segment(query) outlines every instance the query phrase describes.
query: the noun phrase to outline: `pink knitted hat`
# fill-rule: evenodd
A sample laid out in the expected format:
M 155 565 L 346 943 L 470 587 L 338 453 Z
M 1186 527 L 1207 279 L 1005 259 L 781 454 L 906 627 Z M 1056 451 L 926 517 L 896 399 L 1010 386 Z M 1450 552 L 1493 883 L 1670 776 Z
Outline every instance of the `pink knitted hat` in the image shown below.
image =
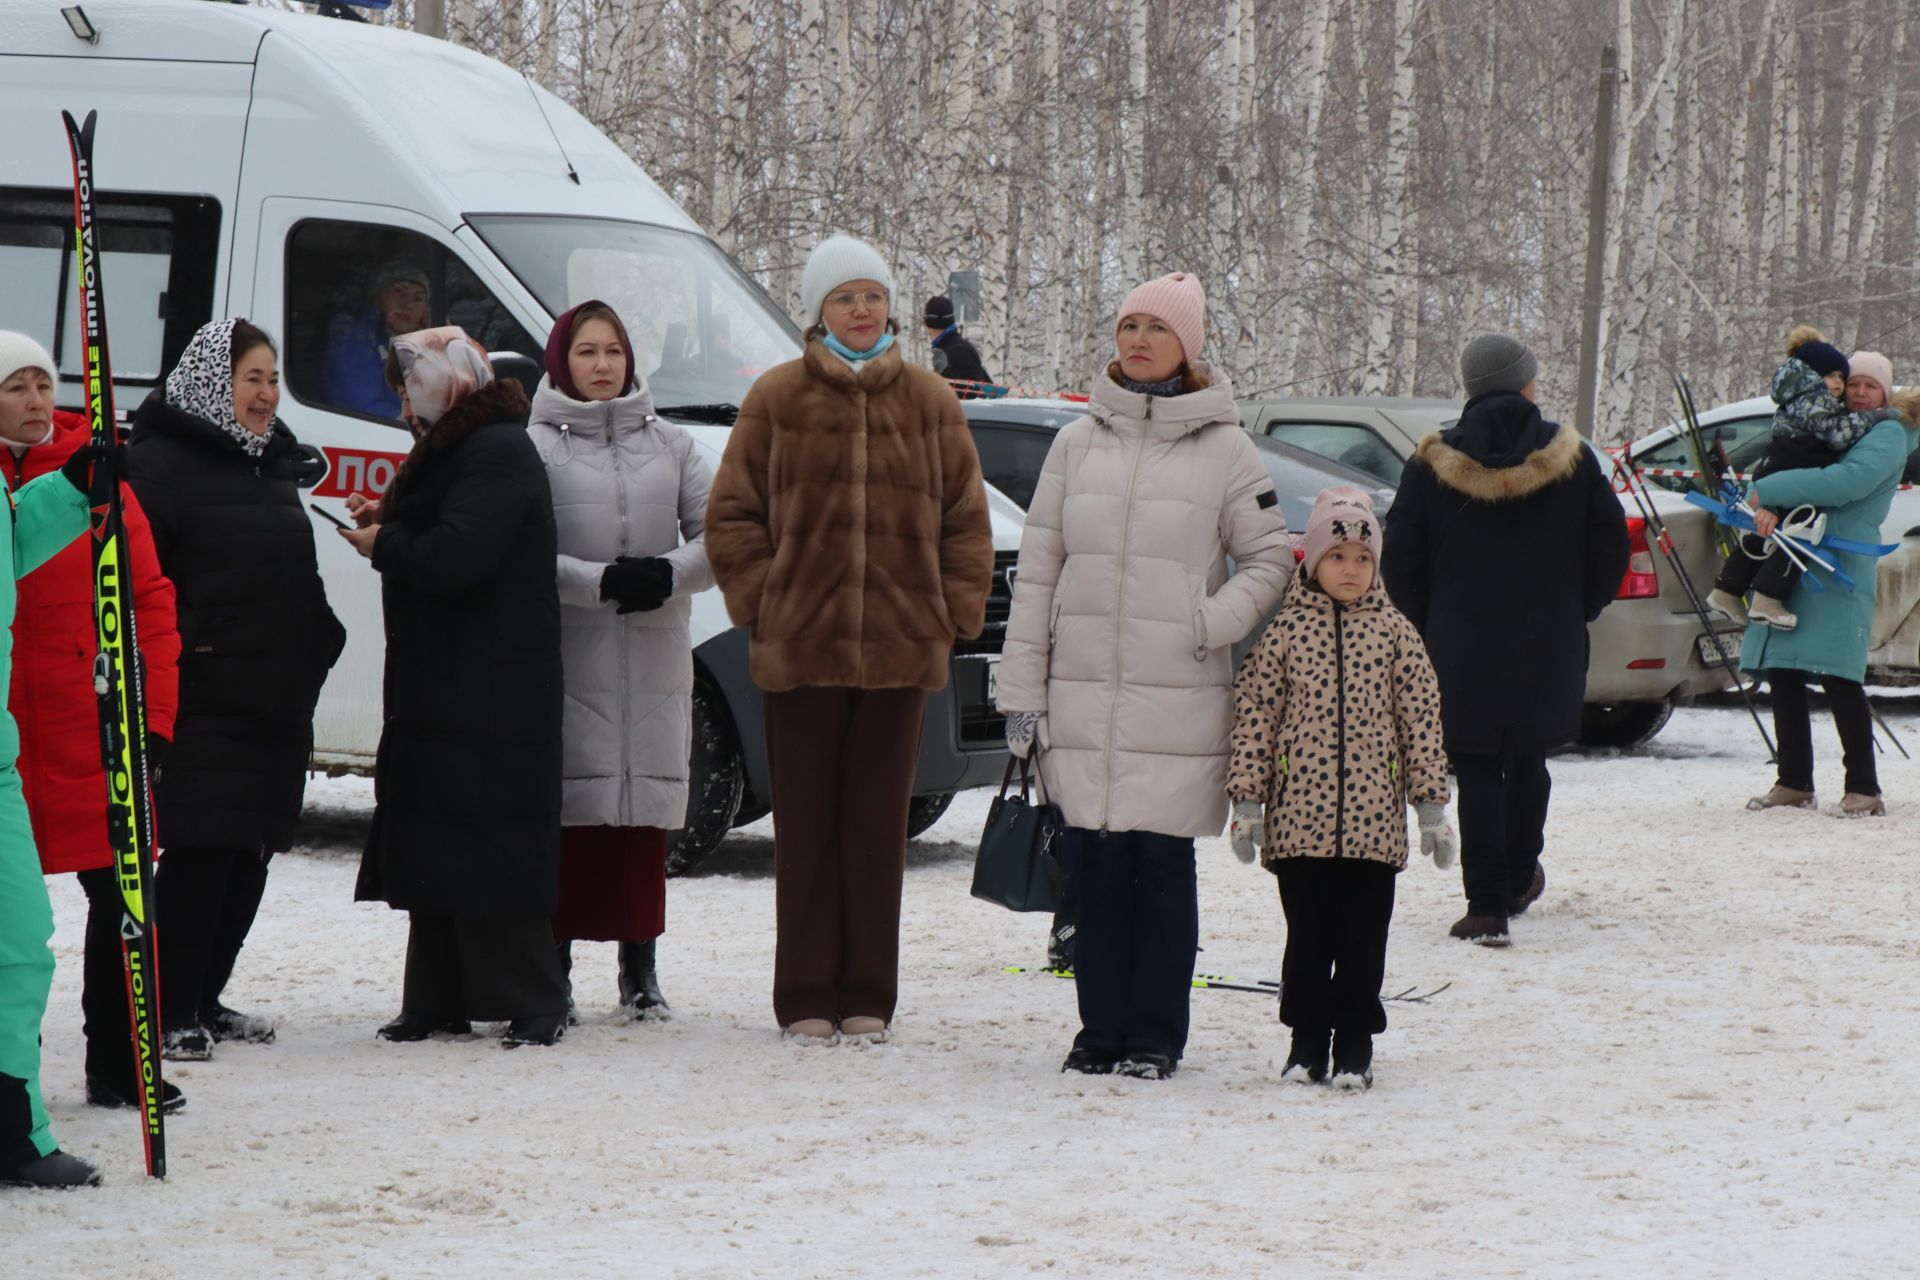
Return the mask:
M 1355 486 L 1337 485 L 1321 490 L 1311 511 L 1303 540 L 1303 566 L 1309 579 L 1313 578 L 1322 559 L 1337 544 L 1352 542 L 1365 546 L 1373 553 L 1375 561 L 1374 581 L 1378 582 L 1378 566 L 1382 543 L 1382 531 L 1373 511 L 1370 495 Z
M 1893 373 L 1890 360 L 1879 352 L 1861 351 L 1853 354 L 1849 360 L 1851 373 L 1856 376 L 1864 375 L 1879 383 L 1887 401 L 1890 405 L 1893 392 Z
M 1197 357 L 1204 341 L 1206 300 L 1203 288 L 1197 278 L 1189 274 L 1176 272 L 1138 286 L 1127 296 L 1120 309 L 1116 323 L 1130 315 L 1141 314 L 1155 316 L 1167 324 L 1178 338 L 1189 362 Z

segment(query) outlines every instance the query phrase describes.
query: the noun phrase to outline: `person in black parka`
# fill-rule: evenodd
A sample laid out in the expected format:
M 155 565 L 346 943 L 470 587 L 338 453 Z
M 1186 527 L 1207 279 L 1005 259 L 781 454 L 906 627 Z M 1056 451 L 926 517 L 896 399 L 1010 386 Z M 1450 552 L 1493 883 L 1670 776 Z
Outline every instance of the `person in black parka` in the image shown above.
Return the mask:
M 923 311 L 923 320 L 932 350 L 932 366 L 937 373 L 951 382 L 990 385 L 992 380 L 975 345 L 963 335 L 958 325 L 952 301 L 944 295 L 935 295 L 928 300 Z M 981 386 L 956 385 L 953 389 L 961 399 L 981 398 L 985 393 Z
M 530 404 L 518 383 L 494 380 L 485 350 L 456 327 L 444 327 L 396 337 L 387 369 L 417 442 L 379 504 L 355 495 L 347 502 L 361 528 L 342 532 L 382 574 L 386 643 L 383 729 L 376 769 L 376 809 L 355 896 L 412 913 L 401 1014 L 379 1032 L 390 1041 L 420 1040 L 442 1030 L 464 1031 L 469 1020 L 509 1021 L 506 1044 L 553 1044 L 564 1031 L 568 994 L 549 925 L 557 900 L 561 802 L 562 675 L 555 516 L 545 466 L 525 430 Z
M 329 606 L 317 564 L 313 531 L 296 483 L 309 466 L 307 455 L 275 413 L 279 398 L 276 350 L 267 334 L 243 319 L 210 322 L 195 334 L 163 387 L 150 394 L 135 414 L 128 454 L 129 481 L 150 523 L 161 569 L 176 590 L 180 640 L 179 705 L 173 742 L 156 760 L 155 818 L 162 851 L 156 885 L 157 911 L 165 918 L 165 963 L 160 966 L 165 1056 L 205 1060 L 218 1040 L 271 1040 L 271 1021 L 229 1010 L 220 1000 L 262 899 L 270 856 L 291 848 L 313 745 L 313 714 L 323 683 L 344 647 L 345 631 Z
M 1577 736 L 1581 720 L 1588 658 L 1587 627 L 1615 597 L 1629 560 L 1629 541 L 1622 508 L 1594 453 L 1575 431 L 1545 420 L 1534 402 L 1537 361 L 1525 346 L 1511 337 L 1487 334 L 1468 343 L 1460 360 L 1468 399 L 1458 424 L 1421 442 L 1386 517 L 1381 572 L 1390 597 L 1421 631 L 1439 678 L 1446 745 L 1457 783 L 1462 867 L 1468 911 L 1451 929 L 1452 936 L 1493 946 L 1508 944 L 1508 917 L 1526 910 L 1545 888 L 1539 860 L 1550 791 L 1545 752 Z

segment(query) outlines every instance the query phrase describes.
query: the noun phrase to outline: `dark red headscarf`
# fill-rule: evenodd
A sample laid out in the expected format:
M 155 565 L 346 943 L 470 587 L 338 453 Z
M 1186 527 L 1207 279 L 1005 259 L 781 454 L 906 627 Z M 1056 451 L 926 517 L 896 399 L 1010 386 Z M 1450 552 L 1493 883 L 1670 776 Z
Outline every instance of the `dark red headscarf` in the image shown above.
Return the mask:
M 568 357 L 574 331 L 575 318 L 582 309 L 592 306 L 607 307 L 626 358 L 626 383 L 621 394 L 630 394 L 637 388 L 636 354 L 623 323 L 607 304 L 597 299 L 589 299 L 564 312 L 555 320 L 545 347 L 545 371 L 553 386 L 571 399 L 585 401 L 572 377 Z

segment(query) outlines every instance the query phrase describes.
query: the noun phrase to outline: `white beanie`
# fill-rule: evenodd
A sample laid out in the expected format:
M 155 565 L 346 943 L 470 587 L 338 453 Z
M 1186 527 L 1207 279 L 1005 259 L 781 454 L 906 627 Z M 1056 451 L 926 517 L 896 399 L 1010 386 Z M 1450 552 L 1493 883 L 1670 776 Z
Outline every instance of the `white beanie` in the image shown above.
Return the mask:
M 891 297 L 894 291 L 893 275 L 886 262 L 872 246 L 850 236 L 835 234 L 814 247 L 805 266 L 801 283 L 803 328 L 820 321 L 822 305 L 827 295 L 839 286 L 853 280 L 870 279 L 879 283 Z
M 51 357 L 43 346 L 30 336 L 16 331 L 0 330 L 0 382 L 22 369 L 35 368 L 43 370 L 57 383 L 58 373 Z

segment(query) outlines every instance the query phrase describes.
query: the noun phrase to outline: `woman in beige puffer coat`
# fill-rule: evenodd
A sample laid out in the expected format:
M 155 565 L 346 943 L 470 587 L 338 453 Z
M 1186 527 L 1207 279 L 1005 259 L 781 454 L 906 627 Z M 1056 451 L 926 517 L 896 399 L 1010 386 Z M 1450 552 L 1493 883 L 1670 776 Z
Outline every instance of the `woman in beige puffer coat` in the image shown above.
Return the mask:
M 1095 383 L 1089 415 L 1061 430 L 1050 451 L 1025 526 L 997 695 L 1016 754 L 1036 747 L 1045 792 L 1067 818 L 1060 849 L 1080 905 L 1073 959 L 1083 1027 L 1065 1067 L 1159 1078 L 1171 1074 L 1185 1048 L 1188 998 L 1198 935 L 1193 839 L 1220 833 L 1227 814 L 1225 783 L 1232 715 L 1230 646 L 1251 632 L 1283 596 L 1294 558 L 1273 485 L 1241 423 L 1227 379 L 1194 358 L 1204 332 L 1204 293 L 1193 276 L 1177 273 L 1136 288 L 1123 306 L 1117 329 L 1119 357 Z

